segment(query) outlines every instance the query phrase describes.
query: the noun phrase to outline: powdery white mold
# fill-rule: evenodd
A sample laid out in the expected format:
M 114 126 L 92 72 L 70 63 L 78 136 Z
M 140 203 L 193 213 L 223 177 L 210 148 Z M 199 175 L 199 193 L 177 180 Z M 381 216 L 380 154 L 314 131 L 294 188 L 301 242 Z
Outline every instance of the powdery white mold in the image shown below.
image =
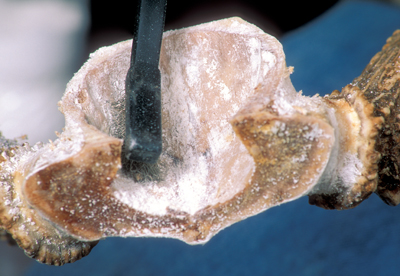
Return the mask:
M 327 208 L 344 209 L 354 207 L 376 190 L 378 179 L 378 163 L 380 156 L 375 150 L 375 140 L 385 118 L 372 114 L 377 109 L 354 84 L 342 93 L 335 92 L 327 97 L 305 97 L 296 92 L 290 81 L 291 68 L 287 68 L 281 44 L 273 37 L 239 18 L 230 18 L 180 30 L 166 32 L 163 39 L 159 66 L 162 78 L 162 105 L 163 151 L 157 164 L 151 165 L 128 161 L 121 152 L 125 129 L 125 104 L 124 81 L 130 62 L 131 40 L 97 50 L 70 81 L 59 106 L 65 117 L 65 129 L 56 141 L 45 145 L 21 146 L 15 141 L 3 139 L 0 163 L 0 194 L 4 200 L 0 202 L 0 226 L 8 231 L 28 255 L 45 263 L 59 265 L 76 260 L 86 255 L 99 239 L 111 236 L 133 237 L 154 236 L 177 238 L 191 244 L 204 243 L 225 227 L 277 205 L 308 195 L 311 203 Z

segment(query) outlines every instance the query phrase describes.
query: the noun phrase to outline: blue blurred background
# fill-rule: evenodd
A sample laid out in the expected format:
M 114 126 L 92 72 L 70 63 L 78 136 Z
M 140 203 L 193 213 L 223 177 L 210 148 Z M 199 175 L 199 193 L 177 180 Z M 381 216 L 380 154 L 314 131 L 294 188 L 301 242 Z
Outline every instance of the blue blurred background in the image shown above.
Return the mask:
M 21 256 L 22 250 L 7 247 L 3 242 L 0 248 L 0 275 L 173 275 L 360 275 L 400 275 L 400 207 L 388 207 L 375 194 L 355 209 L 343 211 L 328 211 L 309 205 L 307 197 L 269 210 L 225 229 L 205 245 L 191 246 L 177 240 L 156 238 L 110 238 L 99 243 L 88 256 L 77 262 L 60 267 L 52 267 L 40 264 Z M 273 18 L 259 19 L 260 10 L 255 16 L 263 29 L 278 36 L 283 45 L 287 60 L 287 65 L 295 68 L 292 81 L 296 89 L 307 95 L 330 93 L 334 89 L 340 90 L 360 73 L 375 53 L 379 51 L 393 31 L 400 28 L 400 8 L 393 4 L 365 1 L 340 1 L 306 24 L 285 26 Z M 107 31 L 111 34 L 108 40 L 100 35 L 98 29 L 90 28 L 86 18 L 91 8 L 80 3 L 80 27 L 75 29 L 77 41 L 68 46 L 72 49 L 80 45 L 85 36 L 84 30 L 90 31 L 91 41 L 86 43 L 87 47 L 75 55 L 85 59 L 86 51 L 92 51 L 103 43 L 113 40 L 121 40 L 130 36 L 129 31 Z M 171 21 L 170 26 L 189 25 L 182 18 Z M 291 21 L 291 10 L 289 6 L 280 21 Z M 241 17 L 255 24 L 250 13 Z M 67 66 L 72 72 L 80 67 L 72 63 Z M 302 9 L 293 11 L 301 17 Z M 42 136 L 48 137 L 49 132 L 43 131 Z M 308 3 L 303 9 L 313 9 Z M 0 115 L 0 130 L 3 120 Z

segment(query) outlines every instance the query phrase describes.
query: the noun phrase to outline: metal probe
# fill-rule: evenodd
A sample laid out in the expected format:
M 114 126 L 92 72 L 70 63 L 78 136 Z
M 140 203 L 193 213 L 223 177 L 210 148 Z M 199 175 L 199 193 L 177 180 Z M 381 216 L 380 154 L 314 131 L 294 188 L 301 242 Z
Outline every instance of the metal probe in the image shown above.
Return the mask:
M 127 159 L 140 162 L 151 163 L 157 162 L 162 150 L 161 100 L 161 76 L 158 68 L 163 31 L 165 19 L 166 7 L 166 0 L 141 0 L 138 23 L 134 36 L 132 47 L 131 63 L 126 78 L 125 88 L 126 98 L 126 130 L 124 144 L 125 155 Z

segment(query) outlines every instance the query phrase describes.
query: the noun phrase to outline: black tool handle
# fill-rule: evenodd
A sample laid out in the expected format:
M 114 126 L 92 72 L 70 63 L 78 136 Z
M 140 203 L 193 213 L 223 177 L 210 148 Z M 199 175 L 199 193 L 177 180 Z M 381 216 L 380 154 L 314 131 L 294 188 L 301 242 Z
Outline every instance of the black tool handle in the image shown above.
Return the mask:
M 157 162 L 162 150 L 161 100 L 161 79 L 160 72 L 158 68 L 163 30 L 165 20 L 166 0 L 142 0 L 141 3 L 138 22 L 132 46 L 131 66 L 127 74 L 125 86 L 126 94 L 126 129 L 124 145 L 125 150 L 125 154 L 128 159 L 140 162 L 153 163 Z

